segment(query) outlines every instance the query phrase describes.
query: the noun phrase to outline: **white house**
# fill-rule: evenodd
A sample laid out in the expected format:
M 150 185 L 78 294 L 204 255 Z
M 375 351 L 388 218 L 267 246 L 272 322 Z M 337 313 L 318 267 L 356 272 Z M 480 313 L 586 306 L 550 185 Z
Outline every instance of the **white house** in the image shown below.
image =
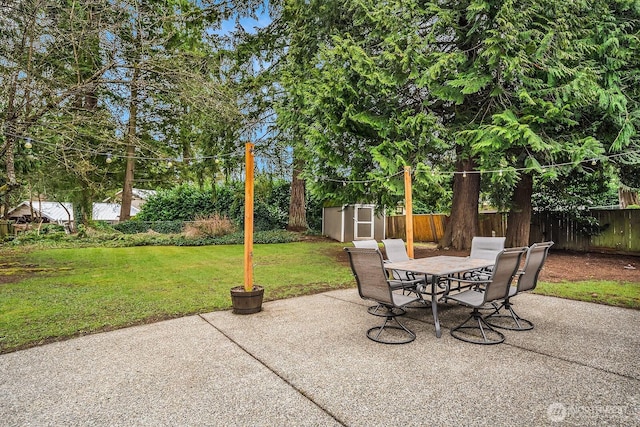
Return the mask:
M 117 203 L 94 203 L 92 210 L 92 219 L 96 221 L 103 221 L 111 223 L 115 223 L 119 222 L 120 218 L 121 205 Z M 132 205 L 130 209 L 130 217 L 134 217 L 141 210 Z
M 66 202 L 32 201 L 30 206 L 30 201 L 24 201 L 19 205 L 8 212 L 9 219 L 19 223 L 25 223 L 39 221 L 39 217 L 46 223 L 52 223 L 60 225 L 66 225 L 73 224 L 74 220 L 73 204 Z M 98 221 L 103 221 L 116 224 L 119 220 L 121 205 L 116 203 L 94 203 L 92 210 L 92 219 Z M 135 216 L 140 210 L 132 205 L 130 212 L 131 217 Z

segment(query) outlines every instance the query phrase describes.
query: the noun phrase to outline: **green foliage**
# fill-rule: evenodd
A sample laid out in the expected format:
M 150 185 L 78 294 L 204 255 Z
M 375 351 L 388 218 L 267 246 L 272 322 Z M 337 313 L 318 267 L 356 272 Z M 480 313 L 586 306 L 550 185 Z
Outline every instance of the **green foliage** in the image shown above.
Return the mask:
M 160 246 L 197 246 L 220 245 L 242 245 L 244 241 L 244 233 L 238 232 L 217 236 L 191 237 L 181 234 L 139 233 L 134 234 L 114 233 L 84 232 L 73 235 L 62 233 L 54 233 L 39 235 L 31 231 L 26 233 L 22 233 L 18 236 L 6 236 L 4 240 L 5 244 L 12 247 L 49 248 L 111 247 Z M 286 243 L 302 240 L 299 234 L 282 230 L 254 231 L 254 243 L 258 244 L 269 243 Z
M 137 220 L 130 220 L 121 222 L 113 226 L 114 229 L 125 234 L 131 234 L 142 233 L 146 232 L 150 229 L 152 222 Z
M 585 170 L 581 171 L 572 170 L 560 179 L 546 179 L 542 177 L 534 181 L 534 193 L 532 197 L 533 210 L 557 213 L 559 219 L 566 213 L 578 226 L 580 231 L 587 236 L 599 233 L 600 229 L 597 219 L 590 215 L 590 208 L 598 206 L 604 206 L 617 204 L 618 200 L 617 190 L 610 185 L 611 174 L 603 167 L 592 171 Z
M 307 162 L 303 174 L 313 195 L 336 203 L 371 202 L 392 208 L 403 197 L 402 168 L 410 164 L 416 172 L 414 179 L 414 200 L 450 200 L 450 181 L 431 177 L 432 168 L 450 172 L 456 159 L 472 159 L 479 169 L 506 172 L 482 175 L 482 187 L 501 207 L 511 205 L 511 194 L 521 176 L 514 169 L 528 169 L 524 173 L 561 174 L 565 171 L 544 171 L 542 166 L 557 163 L 578 167 L 581 161 L 634 146 L 639 125 L 639 49 L 640 9 L 634 1 L 560 2 L 556 0 L 508 2 L 446 2 L 350 0 L 276 2 L 279 19 L 261 33 L 270 40 L 286 39 L 275 70 L 279 92 L 275 107 L 281 134 L 289 136 Z M 468 210 L 468 200 L 460 200 L 455 210 Z
M 127 221 L 124 221 L 114 225 L 113 228 L 114 229 L 125 234 L 145 233 L 151 230 L 152 231 L 163 234 L 173 234 L 182 233 L 185 223 L 186 222 L 178 220 L 170 221 L 143 221 L 136 219 Z
M 160 191 L 146 202 L 137 216 L 135 221 L 191 221 L 199 217 L 207 216 L 215 214 L 228 217 L 239 226 L 244 223 L 244 182 L 231 182 L 204 189 L 190 185 L 183 185 L 167 190 Z M 286 227 L 288 216 L 289 183 L 283 180 L 274 180 L 264 176 L 259 176 L 256 180 L 254 191 L 254 230 L 260 230 L 281 229 Z M 139 231 L 142 225 L 133 225 L 131 227 Z M 153 226 L 154 231 L 162 232 Z
M 208 215 L 215 212 L 214 194 L 213 190 L 202 190 L 196 187 L 185 184 L 174 188 L 166 190 L 162 190 L 150 197 L 142 207 L 141 211 L 136 217 L 142 221 L 188 221 L 192 220 L 199 215 Z

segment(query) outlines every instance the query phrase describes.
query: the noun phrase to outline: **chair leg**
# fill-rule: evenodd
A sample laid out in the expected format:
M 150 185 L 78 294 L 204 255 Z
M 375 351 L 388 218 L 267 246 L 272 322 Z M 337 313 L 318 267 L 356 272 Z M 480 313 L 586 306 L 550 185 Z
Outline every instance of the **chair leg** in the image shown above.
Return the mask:
M 470 343 L 488 345 L 498 344 L 504 342 L 505 337 L 502 333 L 494 329 L 485 321 L 477 308 L 474 308 L 470 316 L 461 324 L 450 331 L 450 334 L 455 338 Z M 464 331 L 479 330 L 482 340 L 472 334 Z M 477 325 L 466 326 L 466 324 L 473 320 Z
M 534 326 L 531 321 L 521 318 L 513 309 L 512 305 L 508 299 L 507 299 L 492 313 L 484 317 L 485 322 L 493 327 L 508 330 L 520 331 L 531 330 Z M 504 308 L 509 311 L 509 315 L 499 313 L 502 308 Z M 507 319 L 507 322 L 497 320 L 499 319 Z
M 386 317 L 389 309 L 393 310 L 392 311 L 394 316 L 401 316 L 406 314 L 406 310 L 402 308 L 398 307 L 389 308 L 381 304 L 376 305 L 368 307 L 367 311 L 371 314 L 375 316 L 379 316 Z
M 370 328 L 367 332 L 367 337 L 376 342 L 387 344 L 404 344 L 409 343 L 415 340 L 416 334 L 398 321 L 397 316 L 394 311 L 398 307 L 387 307 L 383 305 L 378 306 L 387 309 L 386 314 L 381 313 L 377 314 L 373 313 L 369 310 L 370 313 L 381 317 L 385 317 L 384 323 L 380 326 Z M 396 325 L 389 325 L 390 321 L 394 321 Z

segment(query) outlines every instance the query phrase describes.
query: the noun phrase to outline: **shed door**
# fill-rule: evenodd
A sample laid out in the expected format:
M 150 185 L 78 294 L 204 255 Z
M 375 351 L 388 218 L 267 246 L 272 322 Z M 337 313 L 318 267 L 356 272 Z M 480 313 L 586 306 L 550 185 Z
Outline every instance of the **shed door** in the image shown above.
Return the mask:
M 354 211 L 354 240 L 365 239 L 374 239 L 374 207 L 370 206 L 357 206 L 356 204 Z

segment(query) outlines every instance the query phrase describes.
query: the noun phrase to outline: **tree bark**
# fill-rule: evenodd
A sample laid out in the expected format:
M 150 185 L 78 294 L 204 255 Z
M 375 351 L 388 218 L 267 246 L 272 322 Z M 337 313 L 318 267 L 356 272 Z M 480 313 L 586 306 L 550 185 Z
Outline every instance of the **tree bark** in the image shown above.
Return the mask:
M 621 209 L 626 209 L 630 205 L 640 205 L 640 199 L 638 196 L 638 192 L 634 191 L 628 187 L 624 189 L 622 186 L 618 188 L 619 201 L 619 205 Z
M 125 221 L 130 219 L 130 215 L 132 199 L 132 193 L 134 177 L 135 161 L 135 139 L 137 123 L 136 124 L 137 112 L 138 92 L 137 87 L 139 72 L 139 68 L 136 64 L 134 68 L 131 84 L 131 95 L 129 112 L 128 133 L 128 141 L 126 151 L 126 166 L 121 205 L 120 217 L 119 221 Z
M 294 165 L 291 186 L 291 192 L 289 210 L 289 216 L 287 230 L 299 232 L 306 231 L 308 228 L 306 217 L 305 194 L 305 181 L 299 178 L 300 173 L 304 165 L 304 161 L 300 159 L 294 159 Z
M 467 173 L 465 177 L 461 172 L 454 175 L 452 208 L 450 218 L 445 230 L 444 236 L 440 243 L 440 247 L 449 247 L 456 250 L 463 250 L 470 249 L 472 239 L 479 231 L 478 212 L 480 185 L 480 174 L 476 173 Z M 475 170 L 475 163 L 473 159 L 459 159 L 456 162 L 456 172 L 472 171 Z
M 533 190 L 533 178 L 531 174 L 523 174 L 516 185 L 512 198 L 512 206 L 507 219 L 507 226 L 505 247 L 513 247 L 528 246 L 530 233 L 532 210 L 531 198 Z

